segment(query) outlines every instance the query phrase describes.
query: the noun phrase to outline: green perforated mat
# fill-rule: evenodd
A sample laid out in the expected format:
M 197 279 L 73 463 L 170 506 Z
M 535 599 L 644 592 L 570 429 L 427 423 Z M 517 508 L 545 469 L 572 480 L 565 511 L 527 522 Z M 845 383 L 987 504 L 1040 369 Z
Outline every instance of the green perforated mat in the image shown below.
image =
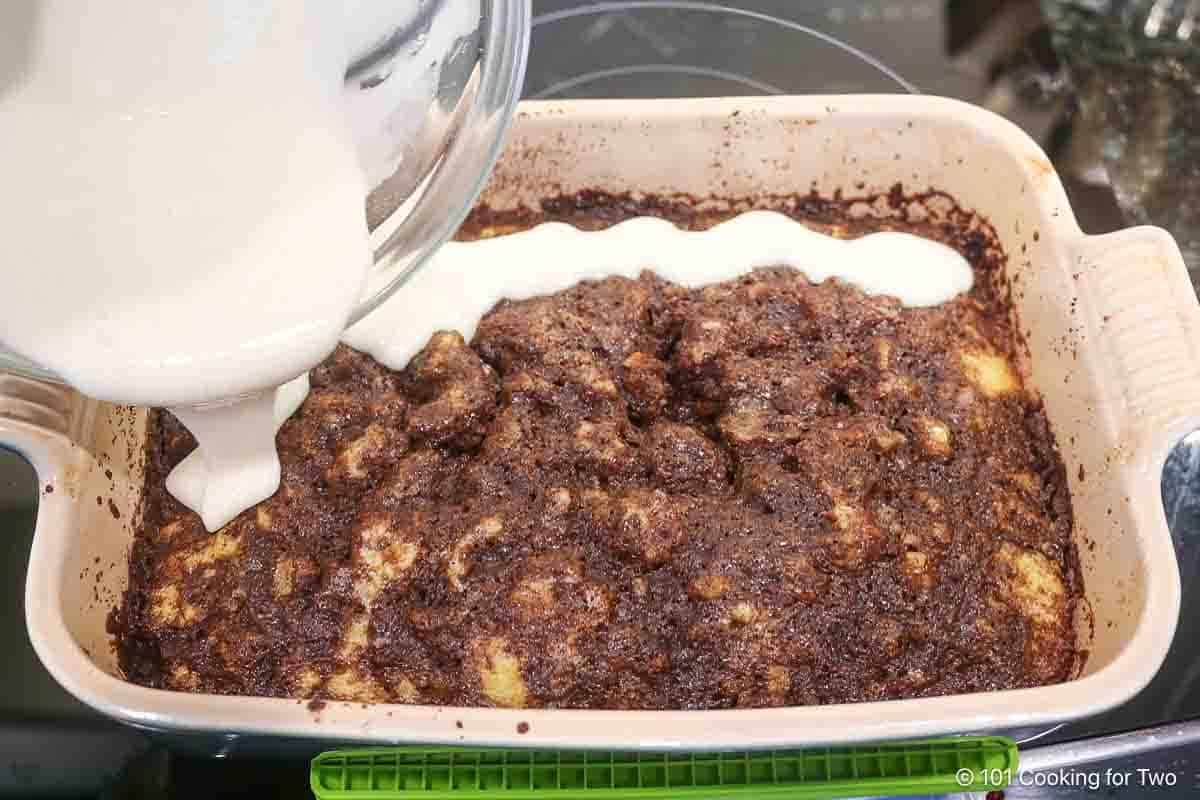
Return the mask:
M 965 737 L 841 748 L 703 754 L 470 749 L 445 747 L 408 747 L 330 751 L 319 756 L 311 763 L 311 787 L 319 800 L 377 800 L 419 797 L 432 800 L 470 795 L 505 798 L 510 800 L 584 797 L 611 800 L 622 798 L 727 797 L 738 793 L 747 797 L 820 798 L 940 793 L 999 789 L 1017 769 L 1017 748 L 1011 739 L 999 737 Z

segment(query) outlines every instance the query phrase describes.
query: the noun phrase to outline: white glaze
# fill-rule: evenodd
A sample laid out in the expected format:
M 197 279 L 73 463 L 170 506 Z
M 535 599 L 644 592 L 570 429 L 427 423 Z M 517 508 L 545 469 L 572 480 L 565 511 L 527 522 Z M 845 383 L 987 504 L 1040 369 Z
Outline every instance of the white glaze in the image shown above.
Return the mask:
M 24 67 L 0 91 L 0 169 L 6 189 L 0 192 L 0 216 L 6 223 L 0 251 L 7 286 L 0 298 L 0 338 L 10 348 L 59 374 L 87 395 L 117 402 L 168 406 L 206 402 L 270 389 L 306 370 L 330 352 L 361 292 L 370 256 L 362 204 L 366 187 L 340 101 L 341 75 L 319 72 L 310 53 L 319 39 L 303 3 L 77 2 L 70 0 L 38 0 L 33 29 L 6 33 L 6 13 L 0 9 L 0 48 L 25 54 Z
M 238 404 L 239 411 L 226 417 L 219 410 L 188 407 L 175 408 L 174 412 L 196 437 L 199 445 L 170 472 L 166 480 L 166 487 L 173 496 L 200 516 L 206 528 L 211 531 L 219 529 L 244 510 L 273 495 L 279 485 L 280 467 L 275 446 L 275 435 L 284 422 L 301 406 L 309 391 L 308 372 L 274 390 Z
M 835 277 L 873 295 L 892 295 L 911 308 L 941 304 L 972 288 L 973 272 L 964 258 L 947 246 L 909 234 L 884 232 L 844 241 L 814 231 L 775 211 L 747 212 L 703 232 L 688 232 L 658 218 L 635 218 L 601 231 L 586 232 L 561 223 L 546 223 L 525 232 L 474 242 L 446 244 L 400 292 L 343 334 L 342 341 L 395 370 L 403 369 L 436 330 L 453 329 L 470 339 L 480 318 L 502 298 L 522 299 L 563 290 L 580 281 L 615 276 L 635 277 L 646 268 L 678 284 L 694 287 L 732 279 L 760 266 L 792 266 L 814 283 Z M 212 530 L 276 490 L 279 466 L 273 450 L 274 432 L 302 401 L 308 386 L 297 381 L 280 388 L 269 438 L 265 433 L 266 403 L 260 398 L 253 423 L 209 432 L 200 420 L 184 421 L 193 431 L 227 438 L 217 450 L 243 457 L 216 471 L 222 476 L 219 486 L 205 482 L 207 474 L 194 452 L 168 478 L 168 490 L 199 513 Z M 273 446 L 267 459 L 267 441 Z
M 440 63 L 479 25 L 478 0 L 443 0 L 422 36 L 387 62 L 373 88 L 342 82 L 349 62 L 413 21 L 420 4 L 379 0 L 289 2 L 240 0 L 79 3 L 72 0 L 36 0 L 0 5 L 0 176 L 0 216 L 6 223 L 0 250 L 6 285 L 0 296 L 0 339 L 8 348 L 56 372 L 87 395 L 120 403 L 169 406 L 198 439 L 201 447 L 171 475 L 167 487 L 214 528 L 276 490 L 280 473 L 274 446 L 273 388 L 303 373 L 332 350 L 362 292 L 370 255 L 363 206 L 366 191 L 398 167 L 437 93 Z
M 836 277 L 872 295 L 890 295 L 913 307 L 938 305 L 972 288 L 973 272 L 964 258 L 948 246 L 910 234 L 885 231 L 846 241 L 816 232 L 781 213 L 752 210 L 705 231 L 684 231 L 664 220 L 647 217 L 632 219 L 600 231 L 586 232 L 562 223 L 546 223 L 524 232 L 473 242 L 449 242 L 393 298 L 345 332 L 341 340 L 393 369 L 402 369 L 437 329 L 459 330 L 469 341 L 479 319 L 502 298 L 522 299 L 563 290 L 582 280 L 616 276 L 635 277 L 646 268 L 681 285 L 693 287 L 735 278 L 757 267 L 788 266 L 798 269 L 813 283 Z

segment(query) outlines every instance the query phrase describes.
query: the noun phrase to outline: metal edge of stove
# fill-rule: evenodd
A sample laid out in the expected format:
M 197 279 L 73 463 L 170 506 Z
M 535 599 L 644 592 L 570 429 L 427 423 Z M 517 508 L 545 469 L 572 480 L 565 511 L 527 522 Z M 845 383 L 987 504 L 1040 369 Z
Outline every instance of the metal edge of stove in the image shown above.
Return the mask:
M 1021 751 L 1019 772 L 1031 772 L 1046 771 L 1141 755 L 1149 752 L 1200 743 L 1200 719 L 1177 723 L 1172 723 L 1119 733 L 1032 747 Z

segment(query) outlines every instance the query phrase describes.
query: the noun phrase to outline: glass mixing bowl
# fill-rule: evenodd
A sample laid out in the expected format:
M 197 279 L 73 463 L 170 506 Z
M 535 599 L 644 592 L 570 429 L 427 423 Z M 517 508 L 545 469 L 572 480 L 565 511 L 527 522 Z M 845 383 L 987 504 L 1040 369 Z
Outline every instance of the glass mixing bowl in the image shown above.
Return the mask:
M 392 29 L 383 24 L 358 33 L 362 48 L 352 50 L 344 81 L 346 94 L 357 97 L 385 83 L 395 59 L 427 57 L 436 76 L 436 98 L 422 119 L 401 119 L 406 141 L 384 142 L 390 155 L 402 154 L 399 168 L 376 183 L 365 202 L 375 263 L 365 295 L 351 317 L 351 323 L 361 319 L 389 296 L 453 234 L 468 213 L 495 162 L 518 100 L 525 70 L 531 20 L 530 0 L 479 0 L 479 25 L 471 35 L 457 37 L 445 53 L 422 52 L 439 12 L 453 3 L 468 3 L 472 0 L 418 0 L 417 11 L 402 5 L 393 13 L 386 7 L 371 8 L 367 3 L 350 4 L 385 18 L 402 17 L 405 22 Z M 61 383 L 55 374 L 0 346 L 0 371 Z

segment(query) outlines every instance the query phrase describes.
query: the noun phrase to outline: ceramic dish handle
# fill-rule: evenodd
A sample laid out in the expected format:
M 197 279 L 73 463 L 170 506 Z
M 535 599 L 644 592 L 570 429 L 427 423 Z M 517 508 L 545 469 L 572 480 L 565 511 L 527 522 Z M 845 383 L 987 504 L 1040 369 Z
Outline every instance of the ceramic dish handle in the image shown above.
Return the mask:
M 85 404 L 80 402 L 78 394 L 66 386 L 0 371 L 0 446 L 15 450 L 29 460 L 37 470 L 39 483 L 44 486 L 53 483 L 72 446 L 72 436 L 78 434 L 84 423 Z
M 1200 307 L 1179 248 L 1168 232 L 1152 226 L 1139 226 L 1103 235 L 1083 237 L 1075 252 L 1074 276 L 1098 312 L 1099 355 L 1107 361 L 1113 379 L 1103 388 L 1121 421 L 1120 442 L 1127 455 L 1151 452 L 1164 454 L 1179 438 L 1200 427 Z

